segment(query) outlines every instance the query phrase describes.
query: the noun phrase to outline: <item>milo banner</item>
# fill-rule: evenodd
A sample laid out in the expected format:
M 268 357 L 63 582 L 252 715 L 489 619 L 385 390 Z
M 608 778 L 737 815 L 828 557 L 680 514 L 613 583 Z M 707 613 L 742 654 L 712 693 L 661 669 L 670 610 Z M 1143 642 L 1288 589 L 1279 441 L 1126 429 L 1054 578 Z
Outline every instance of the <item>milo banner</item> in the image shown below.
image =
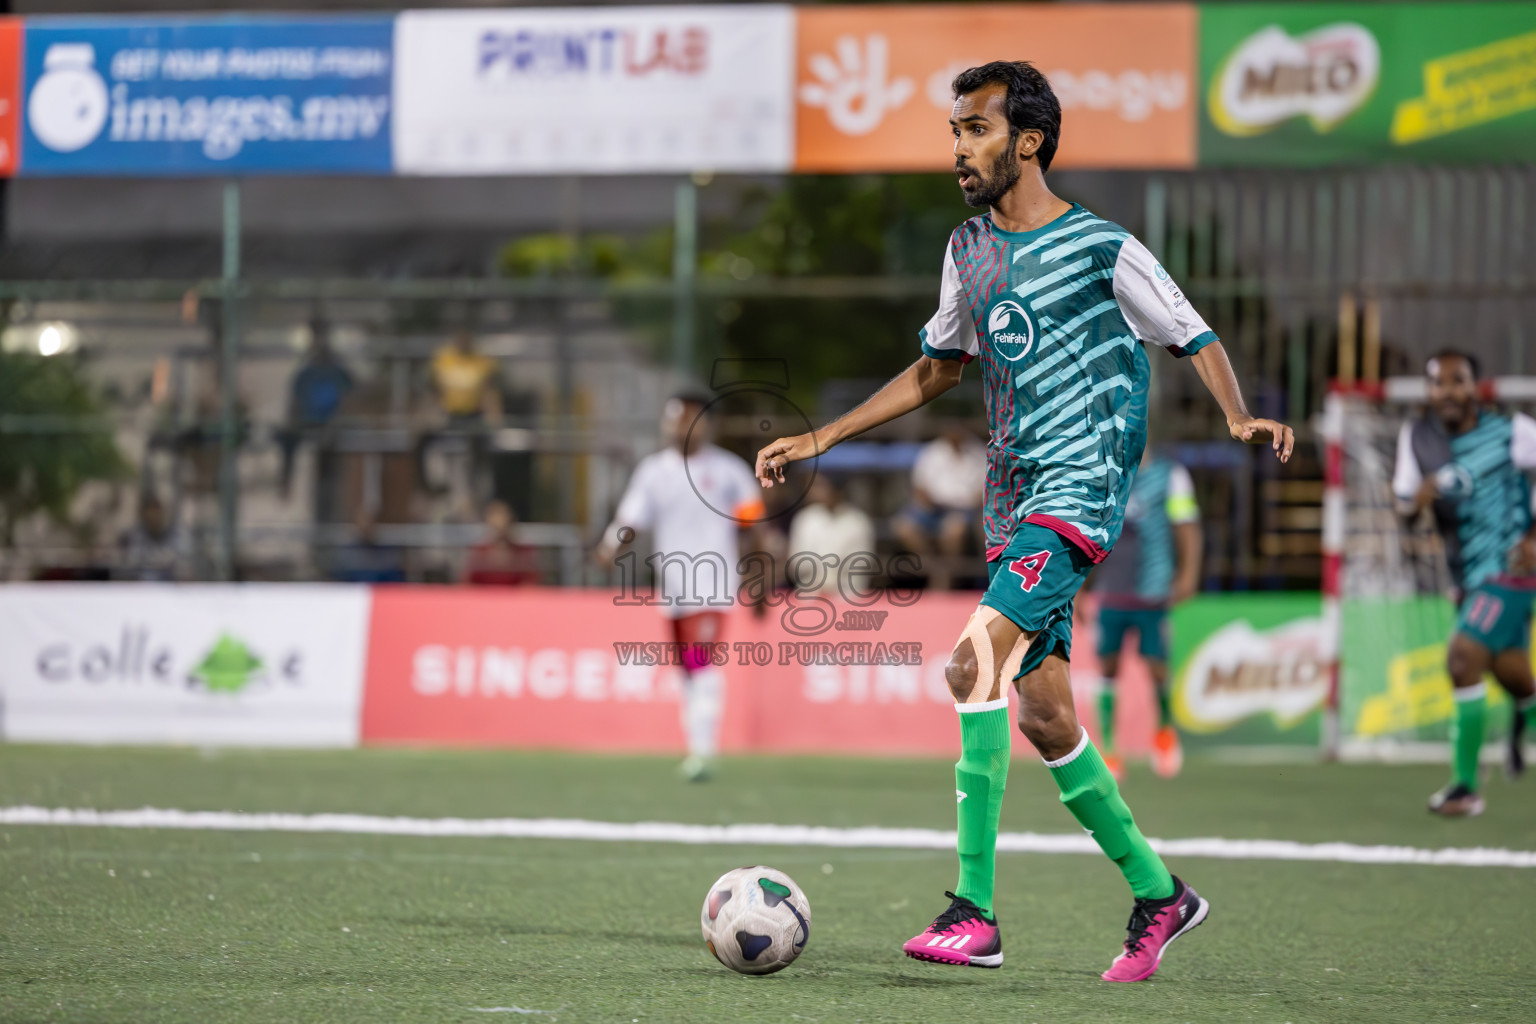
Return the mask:
M 1306 166 L 1387 161 L 1514 162 L 1536 159 L 1536 3 L 1446 3 L 1442 4 L 1209 4 L 1201 6 L 1199 163 L 1204 166 Z
M 1321 599 L 1317 593 L 1206 594 L 1182 604 L 1172 612 L 1173 706 L 1175 720 L 1189 749 L 1243 745 L 1319 745 L 1322 712 L 1328 694 L 1330 642 L 1321 617 Z
M 1350 598 L 1344 604 L 1340 698 L 1340 719 L 1344 737 L 1373 744 L 1385 740 L 1402 742 L 1446 740 L 1454 709 L 1451 683 L 1446 670 L 1447 642 L 1457 618 L 1452 602 L 1441 596 L 1410 597 Z M 1503 737 L 1510 721 L 1509 700 L 1502 689 L 1489 683 L 1487 738 Z

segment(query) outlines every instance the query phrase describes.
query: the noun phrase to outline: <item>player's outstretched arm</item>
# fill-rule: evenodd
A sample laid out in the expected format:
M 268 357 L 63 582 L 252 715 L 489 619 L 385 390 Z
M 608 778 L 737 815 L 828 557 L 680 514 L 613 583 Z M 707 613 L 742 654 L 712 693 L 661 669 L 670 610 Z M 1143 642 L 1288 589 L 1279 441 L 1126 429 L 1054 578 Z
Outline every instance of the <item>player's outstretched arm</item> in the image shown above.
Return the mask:
M 961 360 L 931 358 L 924 355 L 885 385 L 862 404 L 826 426 L 808 433 L 776 440 L 760 450 L 756 459 L 755 474 L 765 488 L 784 481 L 784 467 L 789 463 L 812 458 L 841 442 L 914 410 L 954 387 L 960 381 Z
M 1237 380 L 1221 342 L 1212 342 L 1190 357 L 1199 375 L 1224 412 L 1231 436 L 1248 444 L 1270 443 L 1281 462 L 1288 462 L 1294 446 L 1294 435 L 1291 428 L 1275 420 L 1251 417 L 1246 409 Z

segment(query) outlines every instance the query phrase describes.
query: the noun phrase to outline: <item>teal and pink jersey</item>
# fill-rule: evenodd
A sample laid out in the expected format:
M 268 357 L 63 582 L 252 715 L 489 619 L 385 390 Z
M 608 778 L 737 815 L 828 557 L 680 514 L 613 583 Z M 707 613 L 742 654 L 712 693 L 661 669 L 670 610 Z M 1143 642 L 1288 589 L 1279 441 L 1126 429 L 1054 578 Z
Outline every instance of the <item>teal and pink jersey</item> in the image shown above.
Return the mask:
M 990 423 L 989 466 L 983 520 L 989 558 L 997 558 L 1020 523 L 1037 523 L 1061 534 L 1094 562 L 1102 561 L 1119 537 L 1129 494 L 1145 445 L 1150 366 L 1143 345 L 1151 342 L 1183 357 L 1218 339 L 1146 247 L 1122 228 L 1074 204 L 1068 213 L 1029 233 L 1002 231 L 985 214 L 966 221 L 953 233 L 945 255 L 939 308 L 919 336 L 928 357 L 981 362 L 987 415 Z

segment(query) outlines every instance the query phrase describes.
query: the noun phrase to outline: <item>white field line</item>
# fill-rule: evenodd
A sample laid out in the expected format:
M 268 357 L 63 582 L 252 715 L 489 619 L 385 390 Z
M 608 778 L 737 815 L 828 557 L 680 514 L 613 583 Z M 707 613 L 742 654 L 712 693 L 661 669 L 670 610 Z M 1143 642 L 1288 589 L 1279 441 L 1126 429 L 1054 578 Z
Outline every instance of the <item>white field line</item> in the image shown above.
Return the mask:
M 765 845 L 769 846 L 953 850 L 955 832 L 921 828 L 844 828 L 770 824 L 696 825 L 660 822 L 617 823 L 574 819 L 479 819 L 390 817 L 350 814 L 256 813 L 145 808 L 111 811 L 14 806 L 0 809 L 0 825 L 30 825 L 193 830 L 489 838 L 521 838 L 700 845 Z M 1155 850 L 1166 856 L 1243 860 L 1274 860 L 1377 864 L 1536 868 L 1536 852 L 1495 848 L 1425 848 L 1332 842 L 1311 844 L 1285 840 L 1193 839 L 1149 839 Z M 1001 852 L 1100 854 L 1098 846 L 1087 834 L 1044 834 L 1000 833 L 996 848 Z

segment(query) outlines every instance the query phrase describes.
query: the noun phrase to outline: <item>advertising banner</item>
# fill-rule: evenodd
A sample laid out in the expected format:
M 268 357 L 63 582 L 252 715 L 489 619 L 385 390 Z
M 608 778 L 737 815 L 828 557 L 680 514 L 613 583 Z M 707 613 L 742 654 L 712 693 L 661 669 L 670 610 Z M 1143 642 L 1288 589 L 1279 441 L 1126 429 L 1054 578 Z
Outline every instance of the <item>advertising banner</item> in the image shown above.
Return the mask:
M 1188 747 L 1244 745 L 1319 745 L 1321 714 L 1329 691 L 1332 642 L 1321 619 L 1321 597 L 1315 593 L 1201 595 L 1179 606 L 1172 612 L 1174 717 Z
M 1194 165 L 1196 11 L 1188 4 L 1090 4 L 999 4 L 808 7 L 798 9 L 796 92 L 796 170 L 815 172 L 942 171 L 953 168 L 953 139 L 947 122 L 953 101 L 950 84 L 960 70 L 994 60 L 1031 60 L 1047 75 L 1063 106 L 1063 131 L 1054 167 L 1182 168 Z
M 1207 166 L 1308 166 L 1389 161 L 1504 162 L 1536 160 L 1536 3 L 1471 2 L 1451 4 L 1288 3 L 1203 5 L 1200 10 L 1200 164 Z
M 1344 736 L 1358 741 L 1446 741 L 1454 712 L 1451 681 L 1446 669 L 1447 644 L 1456 623 L 1456 608 L 1446 597 L 1434 596 L 1350 598 L 1344 602 L 1340 716 Z M 1490 711 L 1486 727 L 1489 740 L 1506 734 L 1510 723 L 1509 699 L 1503 689 L 1490 683 L 1487 694 Z
M 0 176 L 9 176 L 16 173 L 19 155 L 18 134 L 21 89 L 22 23 L 20 18 L 0 18 Z
M 323 18 L 27 19 L 25 34 L 25 118 L 21 163 L 27 175 L 204 175 L 314 173 L 390 174 L 392 17 Z
M 353 746 L 357 743 L 369 601 L 368 588 L 330 585 L 77 585 L 61 584 L 0 586 L 0 735 L 10 741 L 331 747 Z
M 396 22 L 395 165 L 399 173 L 433 175 L 563 174 L 580 175 L 627 172 L 782 171 L 791 167 L 792 111 L 790 107 L 794 11 L 779 5 L 707 6 L 407 11 Z
M 421 588 L 379 588 L 374 597 L 362 731 L 363 742 L 675 752 L 684 748 L 678 719 L 679 669 L 664 662 L 669 633 L 656 608 L 618 606 L 609 592 L 549 589 L 496 592 Z M 960 738 L 943 667 L 979 596 L 971 593 L 922 593 L 903 605 L 883 595 L 868 608 L 821 604 L 816 597 L 770 608 L 761 618 L 740 607 L 728 610 L 718 659 L 727 684 L 722 740 L 724 751 L 954 756 Z M 1143 664 L 1131 657 L 1126 696 L 1118 715 L 1123 750 L 1145 750 L 1151 731 L 1152 701 Z M 1091 636 L 1081 632 L 1074 646 L 1074 681 L 1083 722 L 1094 728 L 1092 687 L 1096 674 Z M 1015 739 L 1015 757 L 1033 756 L 1022 737 Z

